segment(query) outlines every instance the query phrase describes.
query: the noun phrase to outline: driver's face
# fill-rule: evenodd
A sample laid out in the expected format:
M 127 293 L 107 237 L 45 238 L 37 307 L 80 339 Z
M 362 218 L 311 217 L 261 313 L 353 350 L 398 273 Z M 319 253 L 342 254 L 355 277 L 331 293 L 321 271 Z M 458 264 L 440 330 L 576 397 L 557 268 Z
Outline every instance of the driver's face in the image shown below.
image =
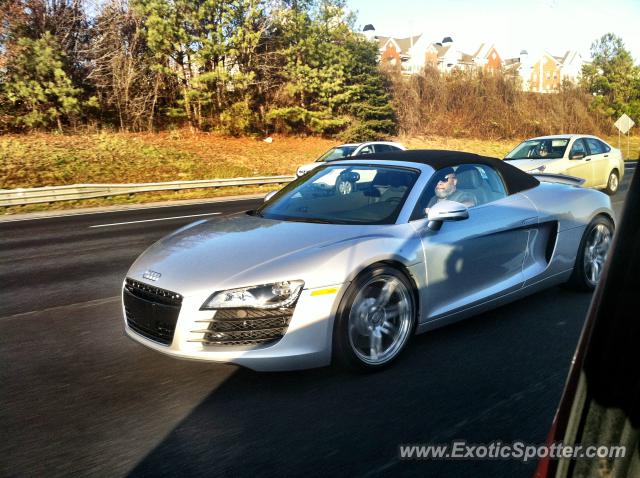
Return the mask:
M 449 173 L 444 178 L 439 180 L 435 188 L 435 193 L 438 198 L 443 199 L 448 197 L 456 191 L 456 187 L 457 181 L 455 173 Z

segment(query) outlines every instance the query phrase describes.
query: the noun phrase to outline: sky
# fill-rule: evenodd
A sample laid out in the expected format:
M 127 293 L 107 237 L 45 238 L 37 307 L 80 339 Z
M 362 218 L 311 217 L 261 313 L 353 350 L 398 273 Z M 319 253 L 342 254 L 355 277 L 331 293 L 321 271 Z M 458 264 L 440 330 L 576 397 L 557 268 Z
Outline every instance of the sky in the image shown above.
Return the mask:
M 452 37 L 458 50 L 472 54 L 482 42 L 494 44 L 503 59 L 517 56 L 521 50 L 527 50 L 531 56 L 547 51 L 559 57 L 569 50 L 577 50 L 585 59 L 590 57 L 591 43 L 606 33 L 611 32 L 621 37 L 637 63 L 640 63 L 640 0 L 414 0 L 347 0 L 348 7 L 357 13 L 357 24 L 360 28 L 369 23 L 374 25 L 377 35 L 403 37 L 423 33 L 433 42 L 441 41 L 446 35 Z

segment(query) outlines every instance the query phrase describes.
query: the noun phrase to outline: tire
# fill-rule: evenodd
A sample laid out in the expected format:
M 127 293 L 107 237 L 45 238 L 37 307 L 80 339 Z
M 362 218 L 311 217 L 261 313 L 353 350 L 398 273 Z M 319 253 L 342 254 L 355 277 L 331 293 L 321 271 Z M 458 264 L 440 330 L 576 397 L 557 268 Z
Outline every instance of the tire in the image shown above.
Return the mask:
M 619 188 L 619 174 L 616 170 L 612 170 L 609 176 L 606 187 L 604 191 L 607 194 L 611 196 L 615 195 Z
M 354 186 L 353 188 L 353 183 L 350 182 L 346 180 L 338 180 L 335 186 L 339 194 L 343 195 L 347 195 L 353 192 Z
M 613 222 L 604 216 L 598 216 L 587 226 L 580 243 L 577 254 L 573 272 L 567 284 L 571 289 L 582 291 L 593 291 L 599 281 L 611 243 L 614 230 Z M 600 242 L 597 238 L 599 233 L 602 234 Z
M 334 326 L 333 341 L 333 351 L 334 361 L 339 365 L 352 370 L 370 372 L 383 369 L 393 362 L 406 347 L 415 330 L 417 313 L 417 306 L 412 282 L 405 274 L 396 268 L 381 264 L 370 268 L 361 273 L 350 285 L 341 301 Z

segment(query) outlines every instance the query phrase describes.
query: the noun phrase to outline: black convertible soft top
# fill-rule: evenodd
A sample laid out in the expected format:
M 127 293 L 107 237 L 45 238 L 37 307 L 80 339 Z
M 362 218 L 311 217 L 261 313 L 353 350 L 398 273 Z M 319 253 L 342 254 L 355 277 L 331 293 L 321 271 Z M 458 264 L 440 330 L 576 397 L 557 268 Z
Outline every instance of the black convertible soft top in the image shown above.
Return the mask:
M 445 150 L 409 150 L 365 155 L 347 158 L 353 160 L 369 160 L 399 161 L 426 164 L 437 170 L 462 164 L 478 164 L 490 166 L 500 174 L 505 181 L 509 194 L 511 194 L 530 189 L 539 185 L 539 181 L 533 176 L 500 159 L 478 155 L 473 153 Z

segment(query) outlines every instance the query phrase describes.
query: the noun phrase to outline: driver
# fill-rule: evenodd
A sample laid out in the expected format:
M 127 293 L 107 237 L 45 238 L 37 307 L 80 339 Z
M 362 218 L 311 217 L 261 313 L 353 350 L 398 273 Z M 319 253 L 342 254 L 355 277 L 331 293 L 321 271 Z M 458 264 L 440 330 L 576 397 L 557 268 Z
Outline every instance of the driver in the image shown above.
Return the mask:
M 539 147 L 538 156 L 542 158 L 545 158 L 549 153 L 550 147 L 549 149 L 549 144 L 546 142 L 542 142 Z
M 434 191 L 434 195 L 430 200 L 424 212 L 428 214 L 430 208 L 437 203 L 444 200 L 455 201 L 463 204 L 467 207 L 472 207 L 476 206 L 476 200 L 474 196 L 465 192 L 457 190 L 457 177 L 453 168 L 445 168 L 437 173 L 437 181 Z

